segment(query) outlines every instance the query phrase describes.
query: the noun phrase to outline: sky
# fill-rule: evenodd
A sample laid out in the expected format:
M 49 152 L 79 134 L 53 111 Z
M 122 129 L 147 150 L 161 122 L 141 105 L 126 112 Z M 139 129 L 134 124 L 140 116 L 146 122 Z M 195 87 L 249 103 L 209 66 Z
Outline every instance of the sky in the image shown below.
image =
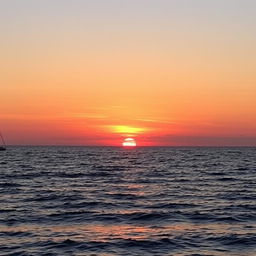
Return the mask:
M 0 129 L 9 145 L 96 145 L 119 146 L 125 138 L 132 137 L 140 146 L 256 146 L 256 1 L 251 0 L 38 0 L 0 0 Z

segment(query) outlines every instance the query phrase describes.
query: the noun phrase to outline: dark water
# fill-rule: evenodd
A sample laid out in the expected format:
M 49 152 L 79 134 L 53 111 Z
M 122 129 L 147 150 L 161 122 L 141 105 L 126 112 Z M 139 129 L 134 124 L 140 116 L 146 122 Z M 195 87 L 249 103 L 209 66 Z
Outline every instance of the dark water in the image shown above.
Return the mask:
M 201 255 L 234 256 L 256 256 L 256 148 L 143 148 L 129 149 L 101 147 L 11 147 L 5 152 L 0 152 L 0 255 L 78 255 L 97 255 L 101 256 L 120 255 L 158 255 L 197 256 Z

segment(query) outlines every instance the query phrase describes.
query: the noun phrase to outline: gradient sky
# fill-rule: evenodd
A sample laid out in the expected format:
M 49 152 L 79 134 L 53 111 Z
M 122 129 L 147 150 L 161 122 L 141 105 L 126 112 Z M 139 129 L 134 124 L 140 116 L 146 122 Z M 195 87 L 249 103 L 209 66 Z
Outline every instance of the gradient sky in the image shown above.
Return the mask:
M 250 0 L 36 0 L 0 0 L 0 129 L 3 133 L 8 144 L 42 145 L 120 145 L 125 137 L 135 137 L 138 145 L 204 145 L 215 146 L 256 145 L 256 0 Z

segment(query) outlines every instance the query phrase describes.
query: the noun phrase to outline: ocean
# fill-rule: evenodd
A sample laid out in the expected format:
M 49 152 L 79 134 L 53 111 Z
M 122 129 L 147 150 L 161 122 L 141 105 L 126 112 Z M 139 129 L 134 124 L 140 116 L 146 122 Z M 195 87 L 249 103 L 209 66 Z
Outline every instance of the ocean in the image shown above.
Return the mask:
M 139 147 L 135 148 L 101 147 L 13 147 L 4 152 L 0 152 L 0 256 L 21 256 L 83 256 L 110 256 L 114 255 L 133 256 L 165 256 L 169 255 L 180 256 L 256 256 L 256 148 L 160 147 Z

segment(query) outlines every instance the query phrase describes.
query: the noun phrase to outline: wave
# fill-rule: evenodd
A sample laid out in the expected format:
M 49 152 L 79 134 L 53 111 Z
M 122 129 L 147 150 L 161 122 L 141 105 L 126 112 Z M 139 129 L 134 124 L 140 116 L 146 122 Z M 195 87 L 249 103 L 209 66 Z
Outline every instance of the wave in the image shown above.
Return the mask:
M 254 234 L 241 235 L 235 234 L 229 234 L 231 235 L 227 235 L 215 237 L 209 237 L 207 240 L 216 242 L 223 245 L 228 246 L 242 247 L 246 247 L 250 246 L 254 247 L 256 243 L 256 235 Z

